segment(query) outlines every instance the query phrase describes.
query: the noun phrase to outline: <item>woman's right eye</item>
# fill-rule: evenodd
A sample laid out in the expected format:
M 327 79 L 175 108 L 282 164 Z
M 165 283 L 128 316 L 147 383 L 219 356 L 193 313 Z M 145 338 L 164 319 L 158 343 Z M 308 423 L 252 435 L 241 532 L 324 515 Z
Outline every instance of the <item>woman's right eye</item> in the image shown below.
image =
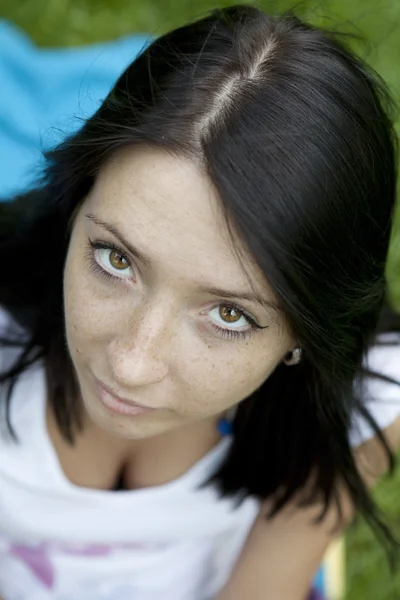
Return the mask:
M 120 249 L 113 245 L 102 242 L 90 242 L 92 253 L 92 265 L 96 271 L 103 275 L 121 280 L 135 278 L 129 261 Z

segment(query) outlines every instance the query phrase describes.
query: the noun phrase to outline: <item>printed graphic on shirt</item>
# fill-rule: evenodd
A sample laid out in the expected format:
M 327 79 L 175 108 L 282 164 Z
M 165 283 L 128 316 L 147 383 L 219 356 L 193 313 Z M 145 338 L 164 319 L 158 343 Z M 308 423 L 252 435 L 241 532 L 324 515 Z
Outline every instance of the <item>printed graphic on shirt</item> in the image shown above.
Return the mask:
M 212 545 L 208 539 L 197 539 L 193 545 L 183 547 L 179 544 L 157 543 L 94 544 L 78 545 L 43 541 L 24 543 L 17 543 L 0 534 L 0 596 L 6 600 L 185 600 L 204 600 L 204 591 L 213 572 Z
M 114 545 L 103 545 L 97 544 L 83 545 L 58 544 L 45 542 L 26 544 L 13 543 L 0 536 L 0 594 L 7 600 L 87 600 L 121 600 L 125 598 L 132 598 L 136 590 L 134 582 L 125 581 L 131 577 L 125 573 L 123 582 L 104 581 L 101 576 L 89 573 L 97 572 L 101 574 L 101 563 L 98 559 L 120 559 L 129 554 L 134 561 L 135 551 L 141 554 L 165 548 L 166 544 L 150 544 L 134 543 Z M 59 572 L 63 570 L 60 566 L 69 571 L 73 563 L 79 565 L 73 569 L 81 573 L 76 584 L 60 581 Z M 83 573 L 88 572 L 88 577 Z

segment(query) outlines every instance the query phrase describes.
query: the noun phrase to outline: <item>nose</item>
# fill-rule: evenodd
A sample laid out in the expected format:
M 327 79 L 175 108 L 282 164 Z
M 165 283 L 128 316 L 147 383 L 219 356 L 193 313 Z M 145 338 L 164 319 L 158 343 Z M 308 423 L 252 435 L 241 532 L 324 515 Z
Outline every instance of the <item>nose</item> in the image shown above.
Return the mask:
M 136 322 L 127 326 L 124 332 L 112 339 L 107 348 L 107 357 L 114 379 L 122 389 L 128 390 L 132 388 L 147 386 L 160 382 L 168 375 L 168 356 L 170 356 L 171 326 L 168 328 L 168 319 L 162 317 L 162 315 L 157 318 L 148 314 L 137 316 Z

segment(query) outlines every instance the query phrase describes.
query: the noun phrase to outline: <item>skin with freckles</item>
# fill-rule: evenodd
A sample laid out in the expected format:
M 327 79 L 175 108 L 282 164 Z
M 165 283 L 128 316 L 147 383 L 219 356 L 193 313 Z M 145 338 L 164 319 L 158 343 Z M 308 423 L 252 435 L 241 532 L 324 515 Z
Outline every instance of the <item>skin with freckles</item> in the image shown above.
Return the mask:
M 91 426 L 122 440 L 141 440 L 187 427 L 193 432 L 215 427 L 219 416 L 248 396 L 265 381 L 285 355 L 295 344 L 285 324 L 282 311 L 271 306 L 278 302 L 259 269 L 235 239 L 236 246 L 241 252 L 243 264 L 239 261 L 220 211 L 217 195 L 210 181 L 194 163 L 153 149 L 125 149 L 114 156 L 102 169 L 93 188 L 78 211 L 73 224 L 64 277 L 65 318 L 68 347 L 78 378 L 84 408 Z M 134 415 L 117 414 L 100 402 L 95 380 L 101 380 L 114 394 L 127 400 L 156 410 Z M 257 298 L 236 298 L 255 293 Z

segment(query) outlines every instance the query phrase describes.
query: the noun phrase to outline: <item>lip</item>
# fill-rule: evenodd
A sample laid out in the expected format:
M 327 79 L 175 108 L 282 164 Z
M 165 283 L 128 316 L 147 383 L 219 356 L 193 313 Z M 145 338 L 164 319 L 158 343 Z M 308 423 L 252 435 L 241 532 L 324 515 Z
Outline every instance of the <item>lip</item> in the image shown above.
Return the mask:
M 155 410 L 151 408 L 140 405 L 134 402 L 118 396 L 113 393 L 110 388 L 96 378 L 95 379 L 95 383 L 97 394 L 102 404 L 111 411 L 120 415 L 129 416 L 134 416 L 151 412 Z

